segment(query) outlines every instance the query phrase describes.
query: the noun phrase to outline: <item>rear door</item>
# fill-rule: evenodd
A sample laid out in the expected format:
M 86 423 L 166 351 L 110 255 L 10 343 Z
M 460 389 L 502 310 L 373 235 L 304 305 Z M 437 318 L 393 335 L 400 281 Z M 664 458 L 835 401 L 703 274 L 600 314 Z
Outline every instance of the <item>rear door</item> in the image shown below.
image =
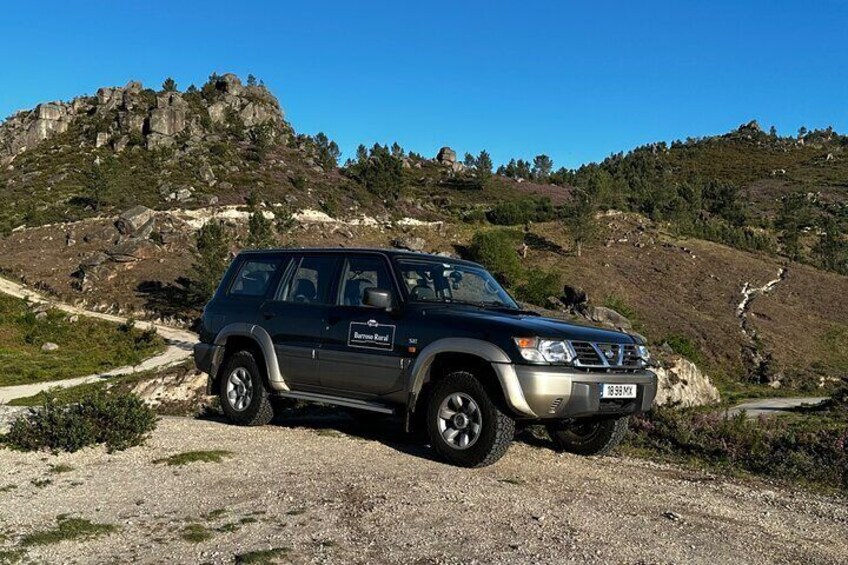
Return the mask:
M 319 368 L 322 387 L 359 396 L 369 396 L 386 394 L 399 389 L 402 385 L 403 359 L 401 346 L 405 333 L 397 313 L 363 305 L 365 289 L 372 288 L 390 290 L 397 299 L 398 293 L 387 259 L 379 254 L 348 255 L 344 258 L 336 294 L 335 304 L 329 311 L 319 352 Z
M 323 331 L 335 294 L 339 257 L 333 254 L 305 254 L 295 256 L 273 299 L 265 303 L 261 311 L 261 324 L 272 337 L 281 372 L 287 384 L 296 389 L 320 388 L 317 353 Z

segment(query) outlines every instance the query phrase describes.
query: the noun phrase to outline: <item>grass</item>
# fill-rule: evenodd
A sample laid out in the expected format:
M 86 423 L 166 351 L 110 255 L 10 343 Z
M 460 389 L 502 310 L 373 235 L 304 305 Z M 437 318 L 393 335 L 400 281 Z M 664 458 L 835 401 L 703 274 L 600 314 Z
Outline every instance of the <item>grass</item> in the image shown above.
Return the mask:
M 518 478 L 513 478 L 512 477 L 508 478 L 498 479 L 498 482 L 518 486 L 526 484 L 525 480 Z
M 24 547 L 55 544 L 62 541 L 71 540 L 89 539 L 114 532 L 117 528 L 113 525 L 92 522 L 86 519 L 63 516 L 57 518 L 57 526 L 50 529 L 34 532 L 25 536 L 21 540 L 20 545 Z
M 262 550 L 257 550 L 235 555 L 235 563 L 239 565 L 271 565 L 287 555 L 291 550 L 285 547 Z
M 46 311 L 46 316 L 39 319 L 24 300 L 0 295 L 0 364 L 3 368 L 0 378 L 0 386 L 9 386 L 65 379 L 97 373 L 125 365 L 134 365 L 164 349 L 164 341 L 154 332 L 144 331 L 128 326 L 120 326 L 105 321 L 82 317 L 72 324 L 64 312 L 53 309 Z M 42 352 L 42 345 L 49 342 L 57 344 L 59 349 L 52 352 Z
M 1 487 L 0 488 L 0 493 L 7 493 L 17 488 L 17 485 L 12 484 L 8 484 Z
M 42 488 L 48 486 L 52 483 L 52 479 L 46 478 L 41 478 L 37 479 L 33 479 L 29 482 L 37 488 Z
M 22 560 L 25 554 L 25 551 L 21 549 L 0 549 L 0 565 L 10 565 L 18 563 Z
M 224 450 L 203 450 L 199 451 L 193 451 L 185 452 L 154 460 L 153 463 L 158 464 L 166 464 L 170 466 L 181 466 L 196 462 L 204 462 L 221 463 L 224 459 L 233 455 L 232 452 Z
M 65 464 L 56 464 L 54 465 L 50 465 L 50 472 L 55 474 L 59 474 L 69 472 L 74 470 L 73 466 Z
M 289 510 L 285 513 L 290 516 L 295 516 L 304 514 L 307 510 L 303 508 L 295 508 L 290 510 Z
M 180 533 L 181 538 L 192 543 L 199 543 L 211 539 L 214 535 L 211 530 L 200 524 L 190 524 L 182 529 Z

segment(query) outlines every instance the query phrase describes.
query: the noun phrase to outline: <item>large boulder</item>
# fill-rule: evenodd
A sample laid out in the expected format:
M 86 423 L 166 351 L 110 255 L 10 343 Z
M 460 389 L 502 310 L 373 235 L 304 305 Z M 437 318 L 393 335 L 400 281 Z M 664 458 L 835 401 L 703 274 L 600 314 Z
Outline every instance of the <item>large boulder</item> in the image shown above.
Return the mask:
M 588 306 L 589 299 L 586 291 L 579 287 L 569 285 L 565 285 L 563 289 L 562 302 L 566 308 L 576 311 L 584 311 Z
M 439 163 L 445 165 L 452 166 L 456 164 L 457 160 L 457 155 L 455 151 L 449 147 L 445 146 L 440 149 L 438 153 L 436 158 Z
M 418 252 L 423 251 L 426 245 L 426 241 L 420 237 L 413 236 L 411 237 L 401 237 L 394 239 L 391 243 L 393 247 L 400 249 Z
M 664 367 L 654 368 L 658 378 L 658 389 L 654 404 L 658 406 L 671 405 L 687 407 L 716 404 L 720 402 L 720 393 L 707 376 L 692 362 L 680 356 L 671 356 L 663 363 Z
M 588 319 L 596 323 L 615 329 L 623 331 L 628 331 L 632 329 L 632 325 L 628 318 L 610 308 L 602 306 L 592 306 L 587 309 L 587 315 Z
M 186 114 L 184 109 L 179 107 L 167 107 L 165 108 L 158 108 L 151 111 L 148 121 L 148 128 L 151 133 L 169 136 L 173 136 L 184 130 L 186 126 Z
M 136 205 L 121 214 L 115 222 L 115 226 L 122 235 L 133 235 L 154 218 L 154 210 L 141 205 Z

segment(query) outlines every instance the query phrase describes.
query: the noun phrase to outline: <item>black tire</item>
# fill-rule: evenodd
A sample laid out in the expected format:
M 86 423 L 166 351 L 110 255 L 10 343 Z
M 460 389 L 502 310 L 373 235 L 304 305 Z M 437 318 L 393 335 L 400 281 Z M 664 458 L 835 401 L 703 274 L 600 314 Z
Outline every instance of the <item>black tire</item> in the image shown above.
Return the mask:
M 464 467 L 483 467 L 493 464 L 506 453 L 515 433 L 515 422 L 499 405 L 473 373 L 463 370 L 450 373 L 438 381 L 432 389 L 427 408 L 427 428 L 431 445 L 439 455 L 452 464 Z M 479 411 L 479 422 L 475 423 L 479 429 L 473 442 L 464 447 L 458 447 L 448 442 L 440 428 L 440 411 L 443 403 L 458 394 L 471 399 Z
M 627 431 L 629 417 L 625 417 L 603 419 L 587 421 L 580 421 L 567 425 L 552 424 L 547 426 L 548 434 L 562 450 L 571 453 L 587 456 L 591 455 L 602 456 L 607 454 L 620 443 Z
M 222 369 L 219 385 L 219 399 L 221 407 L 226 417 L 235 424 L 246 426 L 260 426 L 269 423 L 275 414 L 264 381 L 260 368 L 251 352 L 247 351 L 238 351 L 230 356 Z M 229 378 L 237 372 L 241 375 L 238 379 L 250 387 L 250 399 L 240 406 L 231 399 L 233 395 L 228 393 Z

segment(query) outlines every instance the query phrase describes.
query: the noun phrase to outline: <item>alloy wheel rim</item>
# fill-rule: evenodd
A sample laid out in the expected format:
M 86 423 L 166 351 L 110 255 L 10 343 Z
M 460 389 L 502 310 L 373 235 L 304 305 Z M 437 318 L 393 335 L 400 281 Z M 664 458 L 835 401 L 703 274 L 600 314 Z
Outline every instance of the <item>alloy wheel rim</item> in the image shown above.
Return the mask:
M 244 411 L 250 405 L 253 395 L 253 387 L 252 380 L 248 372 L 245 368 L 239 367 L 232 371 L 228 378 L 226 395 L 230 406 L 233 410 L 240 412 Z
M 438 414 L 438 426 L 440 434 L 447 445 L 454 449 L 461 450 L 467 449 L 474 445 L 481 435 L 482 429 L 482 415 L 478 405 L 475 400 L 465 393 L 457 392 L 447 396 L 441 403 Z

